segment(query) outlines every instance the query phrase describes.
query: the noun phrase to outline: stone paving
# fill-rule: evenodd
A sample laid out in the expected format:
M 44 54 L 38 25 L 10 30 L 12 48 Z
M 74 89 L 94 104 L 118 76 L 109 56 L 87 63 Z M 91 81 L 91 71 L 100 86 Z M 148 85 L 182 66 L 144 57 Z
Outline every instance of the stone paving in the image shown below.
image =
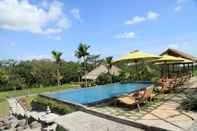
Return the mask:
M 8 100 L 7 98 L 10 108 L 11 112 L 14 114 L 20 115 L 24 116 L 25 114 L 25 110 L 17 100 L 16 98 L 9 98 Z
M 59 117 L 56 121 L 56 123 L 66 130 L 71 131 L 80 131 L 78 130 L 85 131 L 144 131 L 144 129 L 142 129 L 135 127 L 124 124 L 122 124 L 118 122 L 113 121 L 100 117 L 85 112 L 79 111 L 72 113 Z
M 197 113 L 191 112 L 186 112 L 180 109 L 179 108 L 181 103 L 187 94 L 194 94 L 197 90 L 197 78 L 190 79 L 190 83 L 187 83 L 184 87 L 179 89 L 179 93 L 172 93 L 160 95 L 153 101 L 155 102 L 150 102 L 142 107 L 141 111 L 139 112 L 136 108 L 132 109 L 127 107 L 108 105 L 99 105 L 89 108 L 91 109 L 98 112 L 127 120 L 132 121 L 150 126 L 152 126 L 162 128 L 169 130 L 178 131 L 188 130 L 193 131 L 193 129 L 197 129 L 196 127 L 193 127 L 196 125 L 197 117 Z

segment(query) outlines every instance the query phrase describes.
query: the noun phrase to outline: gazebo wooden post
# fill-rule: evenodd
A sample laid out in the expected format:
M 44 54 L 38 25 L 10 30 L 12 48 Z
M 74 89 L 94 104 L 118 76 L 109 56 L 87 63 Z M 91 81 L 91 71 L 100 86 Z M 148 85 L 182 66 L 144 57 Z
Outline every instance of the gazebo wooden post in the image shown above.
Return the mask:
M 172 64 L 172 69 L 174 74 L 174 64 Z
M 183 63 L 183 72 L 185 72 L 185 63 Z
M 170 70 L 170 64 L 166 64 L 168 65 L 168 76 L 169 78 Z

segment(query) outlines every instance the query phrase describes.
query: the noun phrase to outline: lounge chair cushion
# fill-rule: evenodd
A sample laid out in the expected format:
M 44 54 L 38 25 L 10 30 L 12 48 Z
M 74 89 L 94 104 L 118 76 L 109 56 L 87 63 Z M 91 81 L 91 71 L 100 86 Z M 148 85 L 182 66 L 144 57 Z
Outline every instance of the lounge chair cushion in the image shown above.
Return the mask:
M 123 96 L 125 97 L 119 97 L 118 100 L 123 103 L 129 105 L 135 104 L 136 102 L 134 98 L 127 96 Z

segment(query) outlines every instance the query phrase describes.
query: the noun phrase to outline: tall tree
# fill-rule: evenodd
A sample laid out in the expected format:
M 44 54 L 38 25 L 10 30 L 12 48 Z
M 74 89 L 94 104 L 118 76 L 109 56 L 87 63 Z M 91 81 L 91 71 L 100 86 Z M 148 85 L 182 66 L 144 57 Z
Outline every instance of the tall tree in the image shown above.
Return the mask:
M 61 60 L 62 52 L 54 51 L 51 52 L 54 59 L 55 59 L 55 63 L 57 64 L 57 83 L 59 87 L 61 84 L 61 76 L 60 72 Z
M 105 61 L 106 67 L 107 65 L 108 72 L 110 75 L 110 69 L 111 71 L 113 58 L 112 56 L 108 56 L 110 57 L 106 57 Z
M 110 80 L 112 84 L 112 73 L 111 75 L 110 71 L 112 67 L 112 63 L 113 57 L 111 56 L 107 57 L 106 56 L 105 63 L 108 70 L 108 74 L 110 75 L 111 79 Z
M 89 63 L 93 65 L 92 66 L 94 69 L 99 63 L 99 61 L 100 55 L 89 55 L 87 58 Z
M 85 74 L 87 73 L 87 56 L 89 56 L 90 52 L 89 54 L 88 49 L 91 47 L 89 45 L 82 43 L 81 42 L 78 48 L 75 52 L 75 56 L 79 59 L 83 59 L 83 62 L 82 63 Z M 85 79 L 86 83 L 86 87 L 87 85 L 87 79 Z

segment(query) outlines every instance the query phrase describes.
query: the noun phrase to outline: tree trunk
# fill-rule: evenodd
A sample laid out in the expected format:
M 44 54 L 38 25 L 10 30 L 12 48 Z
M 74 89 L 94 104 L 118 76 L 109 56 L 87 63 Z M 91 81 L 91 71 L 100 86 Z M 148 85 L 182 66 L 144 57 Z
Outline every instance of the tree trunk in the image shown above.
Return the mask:
M 57 83 L 59 87 L 61 84 L 61 83 L 60 76 L 61 78 L 60 69 L 60 63 L 57 63 Z
M 59 87 L 61 85 L 60 78 L 60 72 L 58 68 L 57 71 L 57 83 Z
M 85 58 L 86 57 L 83 57 L 84 65 L 85 78 L 85 85 L 87 88 L 87 75 L 86 77 L 87 71 L 86 73 L 87 68 L 87 64 Z

